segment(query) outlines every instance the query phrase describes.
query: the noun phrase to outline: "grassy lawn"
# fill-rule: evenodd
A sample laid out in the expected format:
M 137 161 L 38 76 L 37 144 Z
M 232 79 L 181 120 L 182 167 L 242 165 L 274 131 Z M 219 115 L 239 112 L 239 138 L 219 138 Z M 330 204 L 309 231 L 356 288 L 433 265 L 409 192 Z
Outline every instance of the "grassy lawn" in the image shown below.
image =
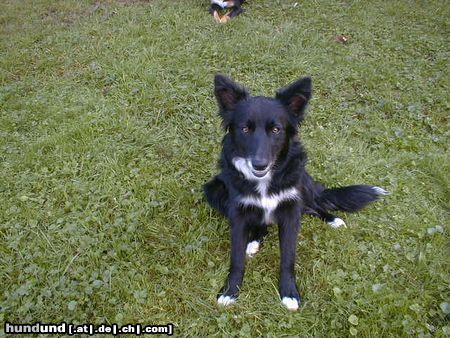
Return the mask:
M 336 1 L 248 0 L 245 14 L 225 25 L 219 25 L 207 14 L 208 0 L 184 0 L 36 1 L 2 0 L 0 10 L 0 322 L 27 323 L 38 322 L 175 324 L 175 336 L 360 337 L 442 337 L 450 335 L 449 206 L 449 71 L 450 1 Z M 366 183 L 382 186 L 392 194 L 358 214 L 341 214 L 349 228 L 335 230 L 315 218 L 304 217 L 299 241 L 297 267 L 298 285 L 304 301 L 299 311 L 291 314 L 281 306 L 277 292 L 279 255 L 276 227 L 272 227 L 263 249 L 248 265 L 239 303 L 229 308 L 218 308 L 215 297 L 227 274 L 229 245 L 227 221 L 209 208 L 202 196 L 201 185 L 216 172 L 222 132 L 212 93 L 212 78 L 216 72 L 226 73 L 258 95 L 273 95 L 275 90 L 303 75 L 312 75 L 315 91 L 301 135 L 310 156 L 308 171 L 327 186 Z M 337 33 L 349 38 L 345 44 L 335 42 Z

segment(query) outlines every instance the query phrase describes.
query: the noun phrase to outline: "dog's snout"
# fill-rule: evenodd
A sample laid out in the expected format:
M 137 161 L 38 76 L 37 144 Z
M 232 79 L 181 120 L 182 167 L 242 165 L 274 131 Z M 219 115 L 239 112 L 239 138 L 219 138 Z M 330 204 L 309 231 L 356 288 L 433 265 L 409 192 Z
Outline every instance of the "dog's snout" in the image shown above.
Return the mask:
M 253 160 L 252 161 L 252 166 L 255 170 L 260 171 L 264 171 L 268 166 L 268 161 L 263 159 L 255 159 Z

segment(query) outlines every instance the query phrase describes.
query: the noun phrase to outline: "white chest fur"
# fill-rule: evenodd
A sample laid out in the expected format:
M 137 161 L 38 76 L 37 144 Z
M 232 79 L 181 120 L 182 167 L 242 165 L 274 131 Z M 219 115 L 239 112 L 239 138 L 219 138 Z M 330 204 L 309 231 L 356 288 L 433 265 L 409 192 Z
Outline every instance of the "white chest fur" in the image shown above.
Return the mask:
M 289 188 L 278 192 L 279 193 L 268 194 L 268 189 L 270 185 L 272 177 L 272 173 L 269 171 L 264 177 L 260 178 L 256 177 L 252 172 L 251 160 L 240 157 L 235 157 L 232 161 L 235 168 L 244 175 L 247 180 L 252 181 L 256 183 L 256 189 L 260 195 L 257 196 L 253 195 L 249 195 L 241 197 L 239 203 L 244 206 L 253 206 L 262 209 L 264 213 L 264 220 L 267 225 L 273 223 L 273 214 L 280 203 L 290 200 L 298 200 L 300 197 L 298 190 L 294 187 Z
M 245 196 L 240 199 L 240 203 L 244 206 L 252 206 L 257 207 L 263 210 L 264 214 L 264 221 L 266 224 L 270 224 L 274 222 L 273 218 L 273 214 L 276 209 L 281 202 L 292 200 L 296 200 L 300 198 L 297 189 L 293 187 L 273 194 L 267 194 L 265 190 L 260 196 L 256 196 L 252 195 Z

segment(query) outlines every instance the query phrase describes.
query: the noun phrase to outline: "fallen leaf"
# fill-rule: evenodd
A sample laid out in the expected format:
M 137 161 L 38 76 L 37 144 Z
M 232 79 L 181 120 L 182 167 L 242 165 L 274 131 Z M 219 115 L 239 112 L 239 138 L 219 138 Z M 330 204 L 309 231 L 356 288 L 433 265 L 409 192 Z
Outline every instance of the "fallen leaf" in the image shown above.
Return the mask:
M 335 41 L 339 43 L 345 43 L 349 40 L 348 39 L 346 36 L 342 35 L 338 34 L 340 35 L 336 35 L 335 37 Z

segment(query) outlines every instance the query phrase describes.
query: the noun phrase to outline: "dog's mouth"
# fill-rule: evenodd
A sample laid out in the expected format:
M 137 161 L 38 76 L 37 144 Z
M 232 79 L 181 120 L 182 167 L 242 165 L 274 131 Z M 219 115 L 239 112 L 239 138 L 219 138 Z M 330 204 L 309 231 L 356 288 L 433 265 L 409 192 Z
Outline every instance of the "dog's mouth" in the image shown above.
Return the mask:
M 272 163 L 269 164 L 265 169 L 261 170 L 259 170 L 255 168 L 252 166 L 250 160 L 249 167 L 249 168 L 251 172 L 256 178 L 260 179 L 266 177 L 270 172 L 272 168 Z
M 269 166 L 267 169 L 263 170 L 257 170 L 253 169 L 251 170 L 253 175 L 257 177 L 257 178 L 261 178 L 265 177 L 269 172 L 270 170 Z
M 272 168 L 272 163 L 271 163 L 263 170 L 258 170 L 253 167 L 250 159 L 248 159 L 241 157 L 236 157 L 232 159 L 232 162 L 237 171 L 238 171 L 243 174 L 245 178 L 249 180 L 262 179 L 268 177 Z

